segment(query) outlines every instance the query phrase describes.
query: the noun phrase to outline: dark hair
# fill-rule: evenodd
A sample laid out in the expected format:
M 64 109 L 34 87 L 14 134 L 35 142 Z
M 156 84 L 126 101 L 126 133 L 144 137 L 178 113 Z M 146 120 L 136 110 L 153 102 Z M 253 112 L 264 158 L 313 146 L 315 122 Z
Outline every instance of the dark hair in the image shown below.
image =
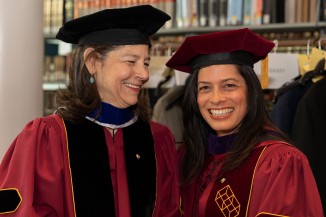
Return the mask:
M 262 89 L 259 80 L 252 67 L 244 65 L 238 66 L 239 72 L 246 82 L 248 94 L 247 95 L 247 112 L 244 118 L 238 128 L 237 135 L 234 142 L 233 148 L 227 153 L 227 157 L 223 158 L 222 171 L 228 171 L 238 166 L 249 156 L 253 149 L 261 140 L 263 135 L 266 134 L 266 129 L 276 132 L 280 139 L 285 141 L 289 141 L 287 137 L 274 125 L 266 108 Z M 199 174 L 204 164 L 204 160 L 207 154 L 207 139 L 209 133 L 217 133 L 206 123 L 201 114 L 197 102 L 197 86 L 199 70 L 195 70 L 189 78 L 189 82 L 186 87 L 183 103 L 184 144 L 185 152 L 181 164 L 181 184 L 186 185 L 196 178 Z
M 72 122 L 79 122 L 84 119 L 85 115 L 97 108 L 101 106 L 101 99 L 97 88 L 96 83 L 89 83 L 90 74 L 85 64 L 84 57 L 84 52 L 87 48 L 91 47 L 95 49 L 85 58 L 96 58 L 102 60 L 106 58 L 108 53 L 122 46 L 107 46 L 102 45 L 94 46 L 83 45 L 76 48 L 75 52 L 73 54 L 68 73 L 69 73 L 69 82 L 66 89 L 59 90 L 56 97 L 57 113 L 63 118 Z M 143 91 L 139 95 L 137 104 L 133 106 L 135 114 L 137 114 L 139 118 L 145 121 L 149 121 L 150 119 L 151 110 L 149 105 L 149 101 Z

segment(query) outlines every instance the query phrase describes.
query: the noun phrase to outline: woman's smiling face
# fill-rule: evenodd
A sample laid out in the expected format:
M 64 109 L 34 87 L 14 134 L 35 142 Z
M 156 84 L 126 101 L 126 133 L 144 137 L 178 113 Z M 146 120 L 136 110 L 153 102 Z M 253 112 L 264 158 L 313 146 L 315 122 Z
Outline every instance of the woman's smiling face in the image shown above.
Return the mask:
M 227 64 L 229 65 L 213 65 L 200 69 L 198 76 L 198 84 L 197 101 L 201 114 L 210 127 L 216 131 L 217 135 L 221 136 L 230 134 L 236 131 L 239 125 L 247 113 L 247 86 L 244 79 L 240 74 L 239 70 L 236 65 Z
M 126 108 L 136 104 L 138 100 L 138 96 L 143 84 L 147 82 L 149 78 L 149 72 L 148 67 L 150 62 L 149 49 L 149 45 L 125 45 L 127 46 L 122 46 L 108 53 L 104 60 L 99 64 L 97 64 L 95 75 L 95 79 L 100 96 L 103 101 L 119 108 Z

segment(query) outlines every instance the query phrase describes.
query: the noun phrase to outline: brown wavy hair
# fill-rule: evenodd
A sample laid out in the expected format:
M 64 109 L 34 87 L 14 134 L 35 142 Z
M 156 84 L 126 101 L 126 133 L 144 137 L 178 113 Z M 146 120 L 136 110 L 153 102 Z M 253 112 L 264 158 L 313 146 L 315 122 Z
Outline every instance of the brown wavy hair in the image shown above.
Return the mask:
M 85 115 L 97 108 L 101 108 L 101 99 L 97 88 L 96 83 L 89 83 L 90 74 L 85 64 L 84 55 L 84 51 L 90 47 L 94 49 L 86 58 L 96 58 L 102 61 L 107 57 L 108 53 L 116 49 L 121 48 L 121 46 L 116 46 L 100 45 L 96 46 L 84 45 L 82 46 L 78 46 L 74 52 L 72 58 L 68 72 L 69 78 L 69 82 L 66 89 L 60 89 L 56 96 L 56 103 L 57 109 L 56 113 L 66 120 L 73 122 L 79 122 L 84 119 Z M 142 90 L 138 98 L 138 103 L 133 106 L 134 111 L 139 117 L 141 119 L 148 122 L 150 120 L 151 110 L 148 97 L 147 97 Z

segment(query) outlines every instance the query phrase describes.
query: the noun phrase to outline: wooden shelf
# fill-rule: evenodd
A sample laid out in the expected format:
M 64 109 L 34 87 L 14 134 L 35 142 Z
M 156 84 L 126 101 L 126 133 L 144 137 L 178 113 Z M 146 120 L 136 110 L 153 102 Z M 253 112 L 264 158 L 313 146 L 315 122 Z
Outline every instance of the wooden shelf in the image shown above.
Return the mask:
M 258 33 L 279 32 L 296 32 L 313 31 L 317 31 L 326 30 L 326 22 L 319 22 L 315 23 L 297 23 L 287 24 L 283 23 L 263 25 L 257 26 L 228 26 L 220 27 L 222 26 L 210 27 L 196 27 L 180 28 L 162 29 L 157 32 L 154 36 L 167 36 L 186 35 L 184 36 L 193 35 L 207 33 L 211 32 L 229 30 L 243 28 L 247 27 L 253 31 Z
M 42 85 L 43 90 L 46 91 L 55 91 L 61 89 L 66 89 L 66 84 L 63 82 L 44 82 Z

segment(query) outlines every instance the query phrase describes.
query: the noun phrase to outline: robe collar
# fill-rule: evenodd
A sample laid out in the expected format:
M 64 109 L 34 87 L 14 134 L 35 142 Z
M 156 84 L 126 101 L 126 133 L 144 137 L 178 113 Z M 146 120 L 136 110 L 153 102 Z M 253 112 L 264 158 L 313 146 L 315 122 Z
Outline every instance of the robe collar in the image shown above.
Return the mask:
M 223 154 L 227 152 L 232 146 L 236 136 L 236 134 L 232 134 L 223 136 L 218 136 L 213 134 L 209 134 L 208 137 L 208 153 L 212 155 L 221 154 Z
M 102 102 L 100 106 L 98 108 L 86 115 L 86 119 L 90 120 L 102 126 L 107 127 L 113 129 L 123 128 L 129 126 L 137 121 L 138 117 L 138 116 L 134 114 L 132 107 L 124 108 L 118 108 L 110 104 L 103 102 Z

